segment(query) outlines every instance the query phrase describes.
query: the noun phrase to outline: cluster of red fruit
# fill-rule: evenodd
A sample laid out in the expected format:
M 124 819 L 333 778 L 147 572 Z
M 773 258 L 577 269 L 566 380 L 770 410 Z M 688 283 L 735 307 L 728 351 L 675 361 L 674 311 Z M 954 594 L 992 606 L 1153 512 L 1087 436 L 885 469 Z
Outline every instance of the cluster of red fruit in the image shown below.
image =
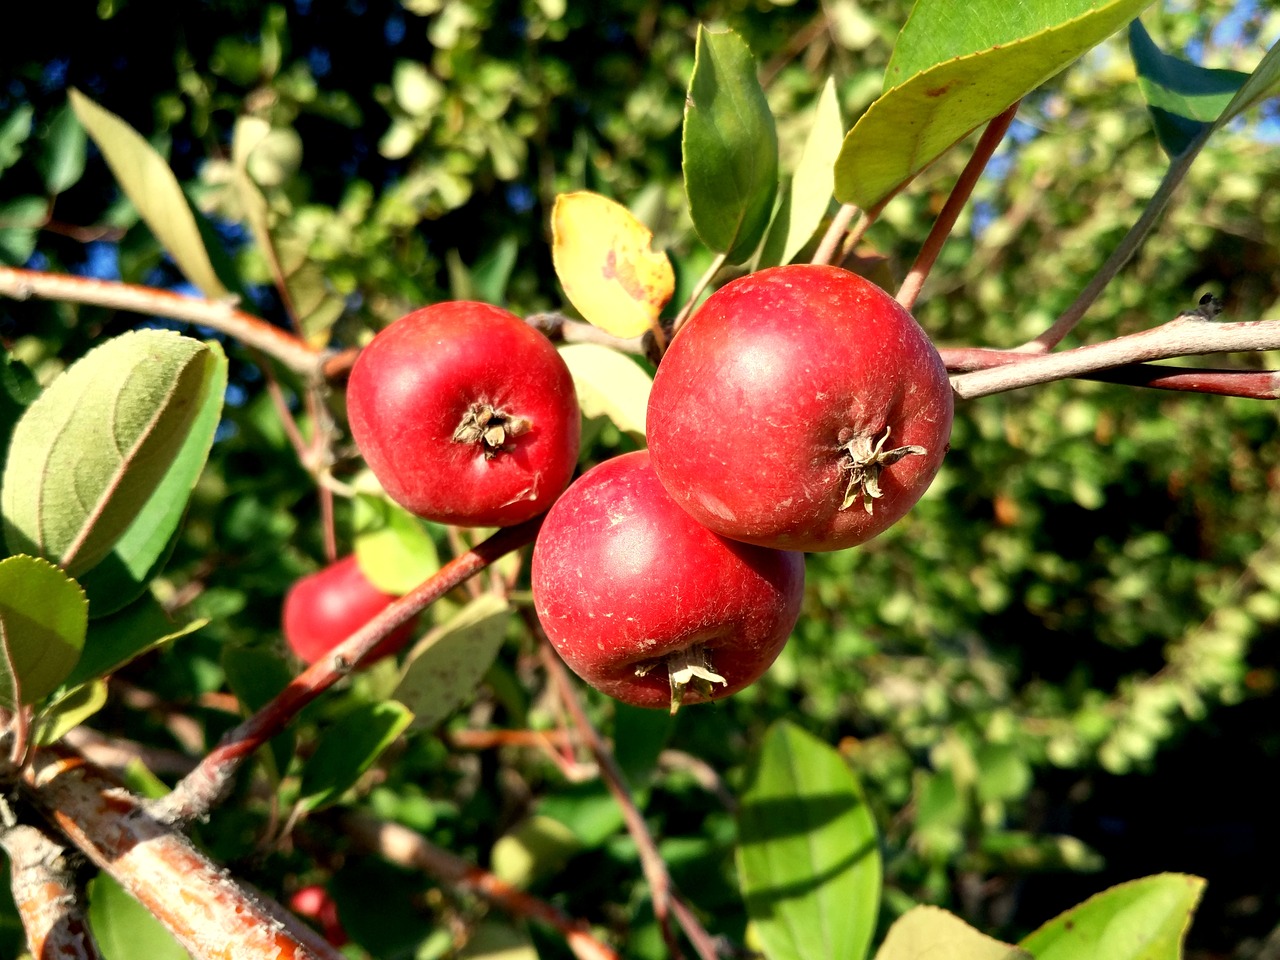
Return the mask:
M 550 342 L 511 313 L 479 303 L 442 303 L 410 314 L 374 337 L 353 368 L 347 395 L 352 433 L 368 464 L 391 498 L 422 518 L 473 526 L 510 526 L 548 511 L 534 547 L 532 582 L 537 615 L 562 658 L 585 680 L 616 699 L 647 707 L 675 706 L 725 697 L 755 681 L 777 657 L 798 617 L 803 587 L 803 552 L 841 549 L 869 540 L 902 517 L 932 481 L 948 448 L 953 397 L 941 358 L 910 314 L 877 286 L 839 268 L 805 265 L 765 269 L 730 283 L 712 295 L 672 342 L 658 369 L 648 406 L 648 450 L 618 456 L 592 468 L 565 490 L 578 458 L 579 416 L 570 373 Z

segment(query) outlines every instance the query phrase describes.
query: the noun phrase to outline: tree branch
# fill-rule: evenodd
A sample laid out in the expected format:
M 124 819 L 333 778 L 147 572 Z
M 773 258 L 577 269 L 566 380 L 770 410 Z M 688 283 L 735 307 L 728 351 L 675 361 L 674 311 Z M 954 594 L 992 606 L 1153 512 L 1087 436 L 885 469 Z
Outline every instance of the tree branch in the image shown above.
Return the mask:
M 19 824 L 0 832 L 0 844 L 10 860 L 10 883 L 15 903 L 24 928 L 30 954 L 35 958 L 63 958 L 67 960 L 99 960 L 99 954 L 88 925 L 67 848 L 35 826 Z
M 195 960 L 224 960 L 231 956 L 252 960 L 342 960 L 340 953 L 317 938 L 301 932 L 301 922 L 285 924 L 283 909 L 249 894 L 195 848 L 185 836 L 150 815 L 141 801 L 71 751 L 57 747 L 38 751 L 23 776 L 22 791 L 30 803 L 95 864 L 111 876 L 161 922 Z
M 1226 352 L 1262 351 L 1280 349 L 1280 320 L 1225 323 L 1185 315 L 1155 328 L 1105 342 L 1051 354 L 1031 356 L 1014 363 L 1005 363 L 952 377 L 951 383 L 958 399 L 971 399 L 1056 380 L 1087 376 L 1147 361 Z
M 184 822 L 204 815 L 225 795 L 241 762 L 287 726 L 301 709 L 346 675 L 390 632 L 413 618 L 426 607 L 504 555 L 532 541 L 543 520 L 541 516 L 514 527 L 503 528 L 472 549 L 456 557 L 413 590 L 397 600 L 301 674 L 263 708 L 224 735 L 218 745 L 165 797 L 154 804 L 153 815 L 166 822 Z
M 32 298 L 89 304 L 155 316 L 172 318 L 211 327 L 267 354 L 297 373 L 309 379 L 321 377 L 325 355 L 313 349 L 296 337 L 256 316 L 236 309 L 228 303 L 187 296 L 148 287 L 61 274 L 44 273 L 0 266 L 0 295 L 19 300 Z
M 348 835 L 364 848 L 399 866 L 421 870 L 446 883 L 478 894 L 514 916 L 533 919 L 556 929 L 579 960 L 617 960 L 618 954 L 591 934 L 585 922 L 569 916 L 554 906 L 513 887 L 492 874 L 434 845 L 417 833 L 398 824 L 380 820 L 364 813 L 352 812 L 342 818 Z

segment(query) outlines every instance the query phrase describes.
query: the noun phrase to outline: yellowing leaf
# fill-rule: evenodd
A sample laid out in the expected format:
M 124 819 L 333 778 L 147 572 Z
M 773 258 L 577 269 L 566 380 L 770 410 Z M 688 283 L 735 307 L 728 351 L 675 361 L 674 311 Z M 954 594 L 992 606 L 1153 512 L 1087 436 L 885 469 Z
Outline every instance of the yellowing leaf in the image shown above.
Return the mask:
M 652 377 L 634 361 L 615 350 L 599 344 L 577 343 L 561 347 L 559 351 L 572 375 L 583 415 L 587 417 L 606 416 L 621 430 L 644 436 L 649 395 L 652 387 Z
M 569 300 L 587 321 L 613 335 L 626 338 L 638 336 L 650 328 L 674 293 L 674 273 L 667 255 L 651 250 L 652 232 L 621 205 L 598 194 L 585 191 L 558 195 L 552 214 L 554 268 Z

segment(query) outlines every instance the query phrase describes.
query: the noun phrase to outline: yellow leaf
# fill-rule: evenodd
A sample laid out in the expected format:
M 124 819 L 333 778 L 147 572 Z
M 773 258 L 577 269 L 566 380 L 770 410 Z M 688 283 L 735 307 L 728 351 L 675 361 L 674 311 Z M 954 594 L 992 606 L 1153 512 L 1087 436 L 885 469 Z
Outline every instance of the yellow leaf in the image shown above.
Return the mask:
M 585 191 L 558 195 L 552 214 L 554 268 L 570 302 L 587 321 L 613 335 L 625 338 L 638 336 L 651 327 L 674 292 L 674 273 L 666 254 L 651 250 L 652 233 L 622 205 L 597 194 Z

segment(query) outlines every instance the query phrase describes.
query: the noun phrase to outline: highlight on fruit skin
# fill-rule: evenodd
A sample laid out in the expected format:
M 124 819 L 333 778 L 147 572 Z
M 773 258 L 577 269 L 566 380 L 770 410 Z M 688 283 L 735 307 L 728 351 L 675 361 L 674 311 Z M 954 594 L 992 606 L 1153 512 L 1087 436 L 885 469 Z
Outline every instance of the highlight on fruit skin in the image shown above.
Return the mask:
M 338 645 L 380 613 L 397 598 L 379 590 L 366 578 L 353 553 L 316 572 L 300 578 L 287 590 L 282 610 L 282 631 L 288 646 L 308 666 L 324 658 Z M 362 668 L 401 650 L 414 635 L 416 622 L 412 620 L 395 629 L 379 642 L 361 662 Z
M 640 451 L 607 459 L 576 480 L 549 511 L 535 543 L 532 562 L 532 586 L 536 612 L 549 639 L 566 664 L 585 681 L 611 697 L 636 706 L 663 709 L 720 699 L 747 687 L 765 672 L 784 646 L 800 612 L 804 579 L 803 555 L 734 542 L 712 533 L 679 508 L 664 490 L 650 466 L 648 452 Z
M 431 521 L 464 526 L 511 526 L 543 513 L 568 484 L 577 462 L 581 421 L 572 375 L 548 338 L 508 311 L 480 302 L 452 301 L 428 306 L 404 316 L 381 331 L 360 353 L 347 384 L 348 417 L 355 444 L 389 497 L 411 512 Z
M 954 398 L 943 362 L 924 331 L 888 293 L 858 275 L 836 267 L 807 264 L 768 268 L 730 282 L 713 294 L 672 341 L 658 368 L 649 401 L 647 431 L 654 470 L 673 499 L 698 521 L 723 536 L 763 546 L 810 551 L 836 550 L 866 542 L 899 520 L 930 486 L 949 447 Z

